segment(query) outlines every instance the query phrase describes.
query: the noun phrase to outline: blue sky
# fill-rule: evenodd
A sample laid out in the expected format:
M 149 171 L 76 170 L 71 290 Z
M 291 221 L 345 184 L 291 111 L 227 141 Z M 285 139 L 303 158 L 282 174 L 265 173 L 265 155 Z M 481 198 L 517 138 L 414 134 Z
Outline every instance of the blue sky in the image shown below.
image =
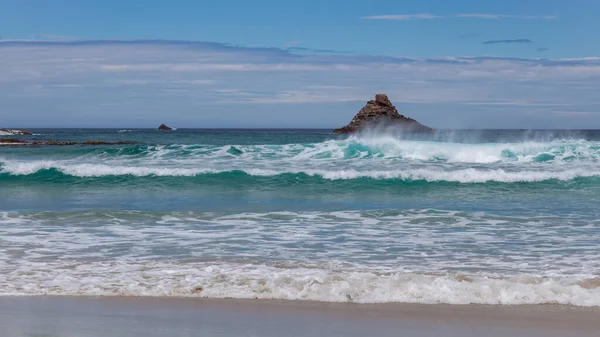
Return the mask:
M 386 92 L 402 112 L 434 127 L 579 128 L 600 127 L 600 100 L 597 93 L 600 83 L 600 20 L 600 0 L 416 1 L 270 1 L 223 0 L 219 1 L 73 1 L 0 1 L 0 122 L 1 126 L 37 127 L 42 126 L 152 127 L 163 122 L 177 126 L 204 127 L 336 127 L 344 124 L 377 92 Z

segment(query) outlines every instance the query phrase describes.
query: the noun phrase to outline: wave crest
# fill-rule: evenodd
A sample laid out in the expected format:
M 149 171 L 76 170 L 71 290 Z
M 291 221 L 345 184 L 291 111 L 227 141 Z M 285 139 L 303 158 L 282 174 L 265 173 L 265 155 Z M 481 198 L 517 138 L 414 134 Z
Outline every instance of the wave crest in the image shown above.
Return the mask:
M 557 180 L 561 181 L 600 176 L 600 143 L 586 140 L 557 140 L 549 142 L 499 143 L 475 144 L 404 140 L 384 136 L 374 137 L 351 137 L 340 140 L 328 140 L 320 143 L 265 145 L 146 145 L 93 148 L 80 147 L 50 156 L 53 160 L 25 159 L 0 159 L 0 176 L 31 176 L 51 171 L 78 178 L 113 176 L 147 177 L 152 176 L 190 177 L 234 173 L 241 173 L 254 177 L 290 175 L 315 177 L 332 180 L 368 179 L 414 181 L 468 183 L 502 182 L 506 183 Z
M 502 169 L 478 169 L 472 168 L 449 170 L 445 170 L 429 168 L 398 170 L 367 170 L 345 169 L 341 170 L 311 169 L 304 170 L 284 169 L 277 170 L 256 168 L 235 170 L 203 168 L 152 167 L 124 166 L 113 166 L 102 164 L 62 164 L 54 162 L 13 163 L 9 162 L 2 165 L 0 169 L 0 180 L 4 176 L 35 176 L 54 171 L 59 174 L 81 178 L 121 176 L 142 177 L 192 177 L 229 174 L 242 174 L 253 177 L 270 177 L 286 175 L 293 175 L 292 179 L 296 177 L 307 176 L 320 178 L 328 180 L 342 180 L 363 179 L 435 182 L 472 183 L 498 182 L 505 183 L 528 182 L 540 182 L 553 180 L 567 181 L 579 178 L 600 177 L 600 170 L 578 168 L 560 171 L 535 171 L 531 170 L 517 171 L 509 171 Z

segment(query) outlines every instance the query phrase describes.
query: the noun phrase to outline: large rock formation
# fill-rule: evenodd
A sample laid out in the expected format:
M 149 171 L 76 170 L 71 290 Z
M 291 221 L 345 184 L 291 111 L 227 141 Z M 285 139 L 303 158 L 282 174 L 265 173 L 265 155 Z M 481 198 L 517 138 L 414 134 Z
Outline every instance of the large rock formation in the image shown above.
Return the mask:
M 0 129 L 0 135 L 31 135 L 33 134 L 27 131 L 21 130 L 4 129 Z
M 162 124 L 158 127 L 158 130 L 169 131 L 167 130 L 172 130 L 172 128 L 167 126 L 168 125 Z
M 349 124 L 341 128 L 333 130 L 337 134 L 343 134 L 357 132 L 363 130 L 368 127 L 381 128 L 396 130 L 412 133 L 432 133 L 433 129 L 423 125 L 413 119 L 400 114 L 385 94 L 377 94 L 374 100 L 370 100 L 355 116 Z

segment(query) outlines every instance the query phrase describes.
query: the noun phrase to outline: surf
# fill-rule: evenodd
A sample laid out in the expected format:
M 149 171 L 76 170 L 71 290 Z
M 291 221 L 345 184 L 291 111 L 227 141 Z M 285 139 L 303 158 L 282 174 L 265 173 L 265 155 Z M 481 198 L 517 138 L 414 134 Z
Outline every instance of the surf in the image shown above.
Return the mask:
M 80 178 L 99 177 L 216 177 L 234 174 L 253 177 L 275 177 L 288 176 L 292 179 L 307 176 L 331 181 L 340 180 L 367 179 L 410 182 L 445 182 L 466 184 L 493 182 L 506 183 L 560 181 L 600 177 L 600 142 L 581 139 L 558 139 L 547 142 L 533 141 L 506 143 L 468 143 L 402 139 L 390 136 L 352 136 L 344 139 L 330 139 L 315 143 L 261 144 L 184 144 L 107 146 L 96 148 L 82 146 L 56 149 L 43 148 L 29 149 L 11 149 L 8 153 L 0 152 L 0 180 L 18 176 L 27 176 L 33 179 L 55 174 L 58 180 L 62 175 Z

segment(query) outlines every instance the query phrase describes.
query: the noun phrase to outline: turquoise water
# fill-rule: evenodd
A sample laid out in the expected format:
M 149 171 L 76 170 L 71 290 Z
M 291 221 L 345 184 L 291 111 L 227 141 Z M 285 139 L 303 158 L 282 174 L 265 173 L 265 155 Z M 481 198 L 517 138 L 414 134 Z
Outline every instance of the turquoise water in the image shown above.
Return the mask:
M 519 304 L 559 303 L 587 306 L 600 306 L 600 164 L 600 131 L 442 131 L 432 136 L 375 135 L 333 136 L 330 130 L 179 130 L 168 132 L 149 130 L 34 130 L 30 139 L 72 141 L 135 141 L 132 145 L 82 146 L 0 146 L 0 293 L 15 295 L 61 294 L 66 295 L 135 295 L 302 299 L 319 301 Z

